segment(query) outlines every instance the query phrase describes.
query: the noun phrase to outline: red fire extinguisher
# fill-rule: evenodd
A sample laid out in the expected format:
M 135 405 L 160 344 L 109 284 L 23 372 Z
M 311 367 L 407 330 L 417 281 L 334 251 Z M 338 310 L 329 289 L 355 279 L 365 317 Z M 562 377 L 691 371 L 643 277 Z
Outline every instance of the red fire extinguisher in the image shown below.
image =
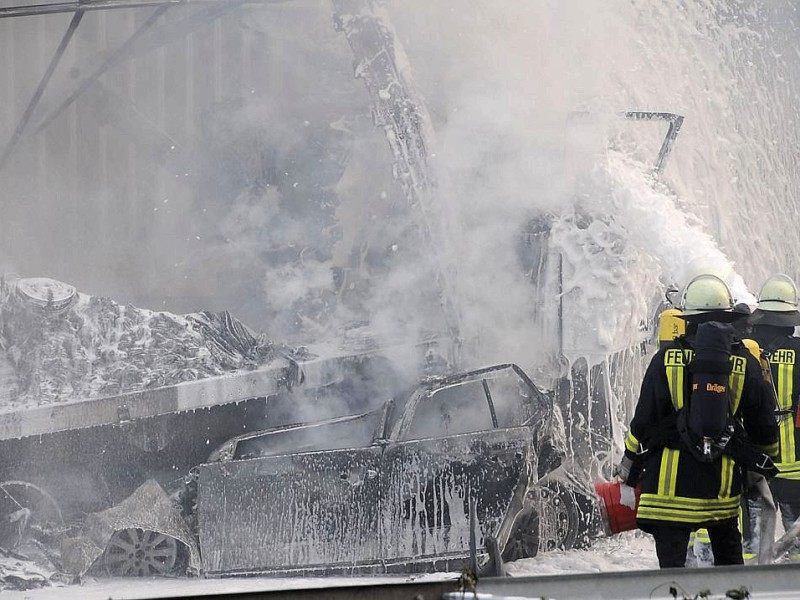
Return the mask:
M 638 507 L 641 488 L 639 484 L 633 489 L 620 480 L 613 481 L 603 481 L 595 484 L 595 488 L 601 513 L 611 534 L 637 529 L 636 520 L 636 511 Z

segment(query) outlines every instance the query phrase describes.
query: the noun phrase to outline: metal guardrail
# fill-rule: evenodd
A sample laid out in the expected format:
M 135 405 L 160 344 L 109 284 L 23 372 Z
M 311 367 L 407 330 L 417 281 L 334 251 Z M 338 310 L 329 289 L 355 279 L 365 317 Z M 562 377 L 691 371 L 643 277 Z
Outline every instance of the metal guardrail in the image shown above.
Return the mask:
M 696 598 L 701 592 L 708 591 L 708 598 L 725 597 L 728 591 L 747 591 L 753 600 L 763 598 L 800 599 L 800 565 L 794 564 L 733 566 L 708 568 L 686 569 L 635 570 L 623 572 L 612 572 L 520 578 L 508 577 L 479 581 L 477 592 L 492 594 L 494 598 L 514 596 L 520 598 L 580 599 L 584 598 L 626 600 L 673 598 L 671 588 L 675 590 L 678 598 Z M 449 594 L 442 600 L 466 600 L 470 595 Z
M 238 600 L 346 600 L 518 600 L 547 598 L 555 600 L 605 599 L 628 600 L 687 598 L 704 597 L 710 600 L 733 597 L 746 591 L 751 600 L 800 600 L 800 564 L 783 564 L 779 565 L 740 566 L 688 569 L 636 570 L 621 572 L 588 573 L 527 577 L 482 578 L 474 588 L 462 590 L 459 578 L 391 583 L 384 579 L 373 583 L 368 579 L 353 578 L 352 583 L 342 584 L 342 580 L 308 579 L 303 589 L 291 589 L 295 584 L 287 580 L 280 586 L 273 579 L 263 585 L 275 586 L 258 592 L 253 579 L 215 580 L 187 581 L 186 591 L 168 596 L 149 586 L 143 587 L 126 598 L 147 598 L 157 594 L 159 598 L 180 598 L 195 597 Z M 87 600 L 100 600 L 108 597 L 108 588 L 94 592 L 91 585 L 81 588 Z

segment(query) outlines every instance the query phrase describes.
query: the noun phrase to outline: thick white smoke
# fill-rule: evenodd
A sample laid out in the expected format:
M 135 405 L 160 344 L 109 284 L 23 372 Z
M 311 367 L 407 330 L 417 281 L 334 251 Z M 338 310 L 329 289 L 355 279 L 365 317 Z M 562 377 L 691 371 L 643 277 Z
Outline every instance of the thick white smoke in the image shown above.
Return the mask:
M 797 75 L 789 71 L 788 41 L 797 33 L 788 2 L 757 8 L 741 2 L 609 2 L 573 4 L 548 1 L 527 2 L 387 3 L 433 116 L 437 131 L 438 201 L 445 203 L 450 255 L 443 258 L 458 274 L 455 279 L 464 332 L 479 341 L 481 359 L 535 361 L 540 344 L 530 316 L 535 311 L 529 287 L 520 272 L 513 244 L 526 220 L 537 214 L 555 214 L 555 238 L 566 259 L 564 292 L 573 307 L 571 353 L 602 353 L 630 345 L 668 283 L 684 284 L 699 268 L 725 272 L 740 300 L 752 301 L 751 292 L 769 272 L 796 270 L 794 254 L 785 250 L 782 241 L 796 238 L 776 204 L 796 205 L 798 178 L 787 175 L 796 168 L 786 151 L 796 143 Z M 687 117 L 659 185 L 647 174 L 647 159 L 652 164 L 667 126 L 642 131 L 636 123 L 615 127 L 641 144 L 620 144 L 615 153 L 599 156 L 575 177 L 576 164 L 566 164 L 569 113 L 580 110 L 604 117 L 627 110 L 673 111 Z M 648 158 L 628 151 L 644 146 L 653 150 Z
M 23 143 L 13 165 L 21 175 L 5 188 L 3 255 L 26 276 L 52 276 L 88 292 L 172 312 L 225 308 L 274 337 L 305 342 L 337 335 L 342 324 L 370 320 L 384 339 L 410 338 L 446 322 L 437 294 L 443 277 L 463 336 L 472 345 L 470 360 L 479 363 L 510 359 L 531 365 L 558 345 L 534 323 L 541 303 L 520 264 L 518 242 L 533 218 L 554 224 L 550 247 L 564 255 L 565 298 L 584 317 L 602 306 L 602 316 L 571 335 L 574 352 L 602 352 L 629 343 L 666 283 L 683 284 L 691 269 L 708 259 L 720 270 L 732 269 L 742 297 L 772 271 L 797 275 L 796 243 L 798 95 L 796 6 L 788 0 L 756 4 L 737 0 L 560 2 L 387 0 L 383 2 L 433 123 L 431 164 L 438 184 L 433 194 L 440 220 L 432 248 L 418 243 L 419 216 L 391 181 L 391 157 L 382 132 L 371 125 L 369 98 L 362 82 L 353 78 L 352 52 L 331 21 L 334 6 L 326 0 L 300 0 L 231 12 L 184 37 L 151 40 L 165 53 L 140 51 L 102 77 L 101 85 L 41 135 Z M 570 152 L 569 114 L 578 111 L 609 117 L 626 109 L 675 111 L 687 117 L 658 188 L 646 178 L 663 130 L 615 125 L 621 137 L 599 136 L 617 152 L 583 163 Z M 45 66 L 51 42 L 31 64 L 20 62 L 49 30 L 61 31 L 61 19 L 9 25 L 1 31 L 17 66 L 5 65 L 3 133 L 9 135 Z M 55 96 L 80 80 L 132 28 L 133 12 L 89 16 L 74 43 L 84 54 L 68 54 L 51 91 Z M 177 140 L 176 152 L 154 160 L 156 132 Z M 118 98 L 116 118 L 96 119 L 99 97 Z M 104 149 L 107 162 L 86 164 L 95 148 Z M 104 27 L 111 33 L 99 42 L 88 34 Z M 189 13 L 175 11 L 165 24 L 181 22 Z M 592 234 L 618 239 L 608 246 Z

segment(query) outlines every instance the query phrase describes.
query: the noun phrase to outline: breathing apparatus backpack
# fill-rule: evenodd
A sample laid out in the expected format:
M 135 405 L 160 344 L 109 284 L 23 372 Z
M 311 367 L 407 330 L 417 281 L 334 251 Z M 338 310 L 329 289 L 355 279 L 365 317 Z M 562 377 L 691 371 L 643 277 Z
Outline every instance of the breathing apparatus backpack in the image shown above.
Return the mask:
M 724 452 L 734 434 L 736 427 L 733 411 L 734 400 L 729 383 L 732 367 L 731 358 L 734 334 L 734 328 L 729 323 L 707 322 L 698 325 L 694 346 L 694 355 L 688 364 L 689 393 L 685 395 L 683 407 L 678 410 L 677 429 L 681 438 L 691 453 L 701 462 L 713 462 Z
M 671 350 L 677 354 L 668 369 L 685 369 L 687 376 L 678 378 L 689 383 L 682 394 L 683 400 L 681 407 L 676 406 L 675 420 L 661 425 L 647 434 L 651 444 L 656 445 L 677 436 L 695 457 L 704 462 L 711 462 L 722 453 L 729 454 L 735 461 L 749 470 L 771 477 L 778 473 L 777 468 L 763 451 L 749 443 L 733 415 L 734 401 L 732 390 L 727 389 L 730 384 L 730 374 L 734 362 L 731 358 L 735 335 L 733 326 L 716 322 L 713 328 L 698 324 L 699 356 L 687 347 Z M 659 314 L 659 347 L 671 348 L 685 332 L 685 321 L 680 318 L 680 309 L 670 308 Z M 770 367 L 757 341 L 746 337 L 740 342 L 760 364 L 764 381 L 773 388 Z M 704 363 L 712 365 L 710 371 L 704 371 Z M 707 342 L 720 337 L 714 345 Z M 737 360 L 743 370 L 746 365 Z

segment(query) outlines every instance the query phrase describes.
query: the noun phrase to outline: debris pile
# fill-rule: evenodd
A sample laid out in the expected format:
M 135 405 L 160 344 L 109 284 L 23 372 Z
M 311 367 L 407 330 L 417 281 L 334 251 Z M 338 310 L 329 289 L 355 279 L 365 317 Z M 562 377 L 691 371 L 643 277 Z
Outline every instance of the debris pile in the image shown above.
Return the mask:
M 275 356 L 274 344 L 262 334 L 255 334 L 226 311 L 215 313 L 205 311 L 183 315 L 151 311 L 117 303 L 110 299 L 78 293 L 72 286 L 47 278 L 20 279 L 15 277 L 2 277 L 0 283 L 0 409 L 11 410 L 39 405 L 115 395 L 127 392 L 173 385 L 181 382 L 221 375 L 232 371 L 253 369 L 270 362 Z
M 0 548 L 0 591 L 26 591 L 41 588 L 51 585 L 55 573 L 51 570 L 44 568 L 24 555 Z

